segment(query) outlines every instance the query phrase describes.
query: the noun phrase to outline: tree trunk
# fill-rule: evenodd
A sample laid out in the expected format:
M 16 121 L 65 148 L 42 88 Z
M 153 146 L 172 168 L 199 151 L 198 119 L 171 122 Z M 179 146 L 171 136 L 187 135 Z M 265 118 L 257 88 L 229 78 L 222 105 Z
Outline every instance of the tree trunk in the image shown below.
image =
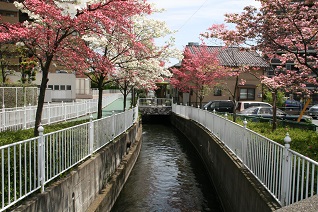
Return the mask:
M 132 93 L 132 99 L 131 103 L 132 101 L 132 105 L 134 108 L 137 104 L 137 99 L 138 101 L 137 95 L 136 97 L 137 92 L 135 92 L 135 88 L 133 87 L 131 91 Z
M 199 102 L 200 100 L 199 105 L 202 110 L 202 102 L 204 97 L 202 96 L 200 96 L 199 100 Z
M 236 76 L 236 80 L 234 89 L 233 96 L 232 94 L 234 104 L 233 115 L 233 122 L 236 122 L 237 117 L 236 112 L 236 104 L 238 100 L 237 99 L 237 91 L 239 78 L 240 77 Z
M 277 91 L 273 91 L 275 92 L 272 92 L 273 106 L 273 116 L 272 131 L 275 131 L 277 127 L 277 105 L 276 107 L 277 99 Z
M 102 84 L 100 85 L 99 83 L 98 88 L 98 94 L 99 92 L 98 97 L 98 106 L 97 119 L 103 118 L 102 117 L 102 106 L 103 92 L 103 88 Z
M 40 91 L 38 99 L 38 103 L 37 108 L 35 121 L 34 130 L 34 136 L 38 136 L 39 135 L 38 128 L 40 126 L 42 117 L 42 113 L 44 104 L 45 95 L 48 79 L 49 81 L 48 77 L 49 69 L 53 56 L 49 56 L 51 57 L 48 57 L 46 62 L 44 66 L 42 68 L 42 79 L 40 87 Z
M 127 94 L 128 96 L 127 91 L 127 87 L 126 85 L 123 91 L 124 100 L 123 105 L 123 111 L 127 110 L 126 109 L 126 106 Z
M 6 80 L 6 75 L 4 67 L 1 68 L 2 78 L 2 83 L 4 84 Z

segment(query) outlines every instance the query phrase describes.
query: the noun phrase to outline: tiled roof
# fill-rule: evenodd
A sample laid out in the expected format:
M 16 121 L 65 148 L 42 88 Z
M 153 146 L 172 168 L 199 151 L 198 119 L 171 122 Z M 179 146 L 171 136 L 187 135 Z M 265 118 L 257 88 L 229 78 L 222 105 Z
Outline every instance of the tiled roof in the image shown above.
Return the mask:
M 237 47 L 232 47 L 212 46 L 207 46 L 208 51 L 212 53 L 213 52 L 218 52 L 218 58 L 221 64 L 221 65 L 226 66 L 236 67 L 244 65 L 254 67 L 269 67 L 269 65 L 257 52 L 253 51 L 245 51 L 241 50 Z M 196 52 L 192 48 L 197 48 L 201 46 L 195 45 L 187 45 L 186 48 L 189 48 L 192 52 Z

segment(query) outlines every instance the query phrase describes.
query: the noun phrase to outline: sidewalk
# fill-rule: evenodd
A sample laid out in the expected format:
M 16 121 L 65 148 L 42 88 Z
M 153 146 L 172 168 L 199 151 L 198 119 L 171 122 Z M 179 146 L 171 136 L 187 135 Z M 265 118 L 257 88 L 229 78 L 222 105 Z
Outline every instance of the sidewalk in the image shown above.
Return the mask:
M 114 113 L 118 113 L 123 112 L 123 98 L 120 98 L 116 100 L 102 109 L 102 117 L 106 117 L 112 115 L 114 111 Z M 128 98 L 126 100 L 126 108 L 129 108 L 130 106 L 131 100 L 132 99 Z M 90 115 L 86 115 L 76 119 L 77 120 L 89 119 Z M 97 112 L 90 114 L 94 117 L 92 118 L 95 119 L 97 118 Z
M 104 117 L 112 115 L 114 111 L 114 113 L 118 113 L 123 112 L 124 100 L 123 98 L 119 98 L 104 108 L 103 107 L 102 113 L 102 117 Z M 127 97 L 126 102 L 126 108 L 129 108 L 130 106 L 131 101 L 130 97 L 129 100 Z M 96 119 L 96 115 L 95 113 L 95 117 Z

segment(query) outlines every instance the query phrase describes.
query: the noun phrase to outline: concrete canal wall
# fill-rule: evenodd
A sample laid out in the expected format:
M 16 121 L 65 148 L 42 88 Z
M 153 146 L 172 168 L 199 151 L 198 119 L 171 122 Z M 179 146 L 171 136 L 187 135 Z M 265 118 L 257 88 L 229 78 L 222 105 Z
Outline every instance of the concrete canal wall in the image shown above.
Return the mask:
M 182 118 L 173 114 L 171 114 L 171 123 L 182 133 L 188 138 L 202 158 L 220 198 L 225 211 L 234 212 L 242 212 L 253 211 L 261 212 L 274 211 L 280 208 L 279 204 L 276 201 L 263 187 L 255 178 L 241 163 L 224 145 L 221 141 L 202 127 L 193 121 Z
M 58 181 L 46 188 L 44 193 L 34 195 L 34 197 L 28 199 L 12 211 L 18 211 L 37 212 L 41 211 L 46 212 L 68 211 L 72 212 L 93 211 L 109 211 L 115 202 L 135 163 L 140 152 L 142 140 L 142 127 L 139 123 L 134 125 L 125 133 L 87 160 Z

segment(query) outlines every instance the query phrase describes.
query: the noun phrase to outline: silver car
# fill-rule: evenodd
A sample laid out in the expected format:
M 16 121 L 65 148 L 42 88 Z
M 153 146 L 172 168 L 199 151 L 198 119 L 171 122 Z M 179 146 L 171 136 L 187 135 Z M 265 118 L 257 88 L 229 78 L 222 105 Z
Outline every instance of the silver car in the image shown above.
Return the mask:
M 273 109 L 274 108 L 266 106 L 268 107 L 258 106 L 260 107 L 251 107 L 244 110 L 236 114 L 239 116 L 244 116 L 260 118 L 272 118 L 273 116 Z M 296 115 L 288 114 L 279 109 L 277 109 L 276 114 L 277 119 L 283 120 L 296 121 L 298 120 L 299 116 L 300 115 Z M 311 123 L 312 121 L 312 117 L 305 115 L 303 115 L 300 120 L 300 122 L 306 122 Z
M 318 104 L 315 105 L 311 106 L 313 107 L 310 107 L 307 113 L 308 115 L 312 117 L 317 119 L 318 117 Z

